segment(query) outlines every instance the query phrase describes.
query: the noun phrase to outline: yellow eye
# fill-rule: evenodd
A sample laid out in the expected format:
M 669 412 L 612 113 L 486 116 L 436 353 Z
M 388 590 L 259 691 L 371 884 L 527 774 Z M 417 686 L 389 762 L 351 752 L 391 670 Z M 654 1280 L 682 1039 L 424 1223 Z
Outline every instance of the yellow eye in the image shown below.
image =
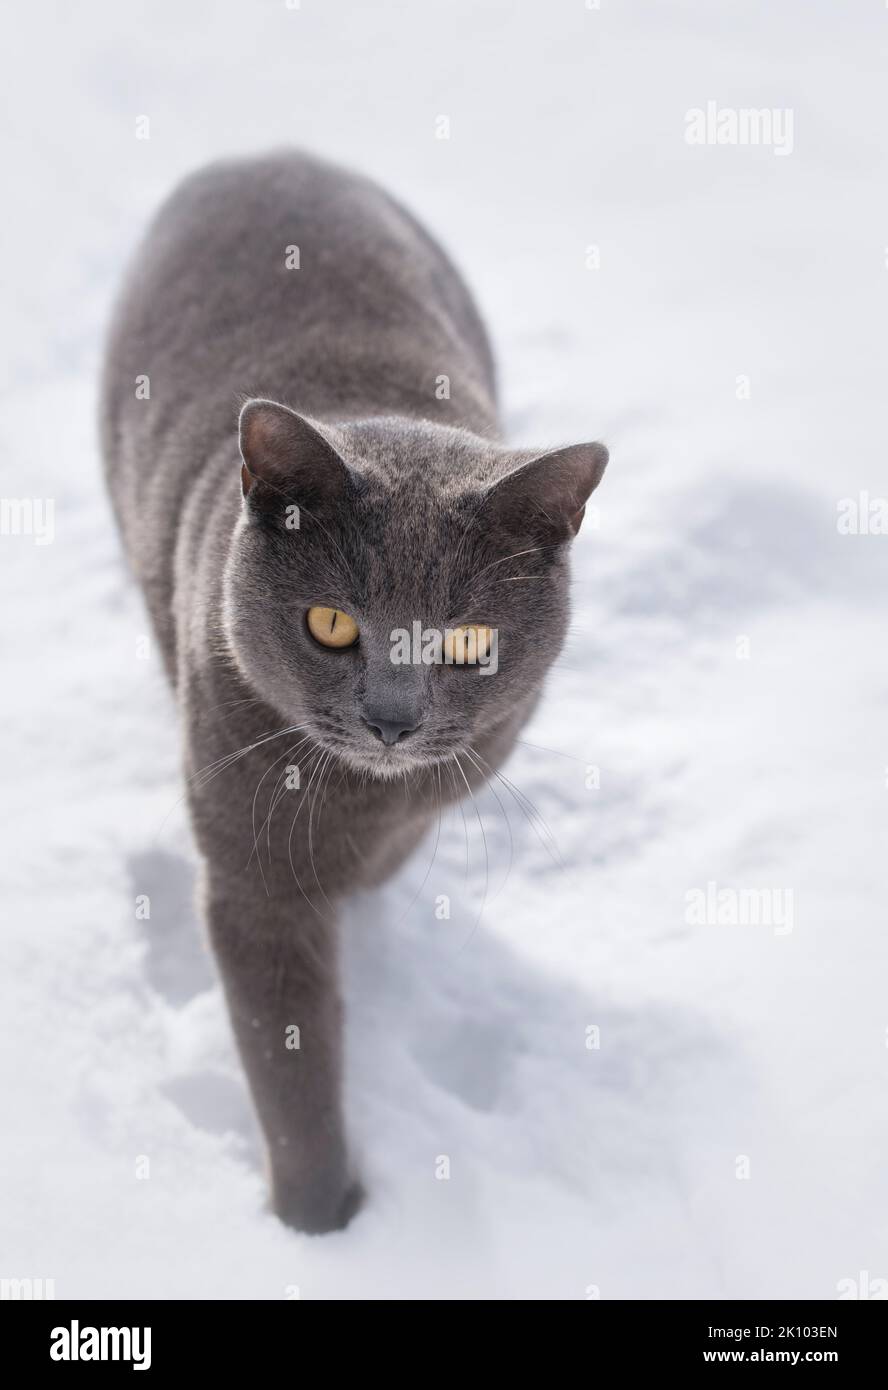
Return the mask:
M 443 646 L 443 656 L 446 664 L 475 664 L 486 660 L 490 651 L 493 630 L 489 626 L 474 624 L 445 630 Z
M 315 606 L 307 611 L 307 625 L 312 635 L 321 645 L 331 648 L 347 648 L 358 640 L 359 630 L 355 620 L 341 610 L 327 607 Z

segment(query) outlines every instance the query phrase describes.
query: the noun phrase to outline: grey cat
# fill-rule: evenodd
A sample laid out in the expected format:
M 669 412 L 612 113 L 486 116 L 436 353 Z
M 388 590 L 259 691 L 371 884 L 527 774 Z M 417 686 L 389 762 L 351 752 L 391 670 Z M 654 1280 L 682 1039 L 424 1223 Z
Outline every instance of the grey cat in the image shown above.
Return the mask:
M 111 326 L 102 390 L 102 443 L 113 504 L 181 710 L 190 811 L 204 866 L 202 903 L 234 1030 L 266 1142 L 272 1202 L 281 1219 L 302 1231 L 321 1232 L 344 1226 L 362 1199 L 346 1143 L 341 1090 L 342 1011 L 337 982 L 337 906 L 352 893 L 383 882 L 416 847 L 445 804 L 492 777 L 537 700 L 568 623 L 568 548 L 608 458 L 600 443 L 540 452 L 514 450 L 500 442 L 492 353 L 471 296 L 443 251 L 403 208 L 372 182 L 298 152 L 214 165 L 185 180 L 159 212 L 131 268 Z

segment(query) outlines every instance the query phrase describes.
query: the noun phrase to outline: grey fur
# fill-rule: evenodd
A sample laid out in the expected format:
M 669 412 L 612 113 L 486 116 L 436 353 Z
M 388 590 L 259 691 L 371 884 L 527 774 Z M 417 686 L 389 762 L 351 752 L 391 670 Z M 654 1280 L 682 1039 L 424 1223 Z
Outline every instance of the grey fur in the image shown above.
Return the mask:
M 283 1220 L 303 1230 L 325 1231 L 345 1224 L 361 1197 L 345 1141 L 341 1091 L 341 1009 L 337 984 L 336 906 L 349 894 L 384 881 L 425 835 L 443 800 L 455 799 L 503 760 L 537 699 L 568 622 L 568 546 L 608 456 L 600 444 L 537 455 L 500 444 L 492 356 L 472 299 L 446 256 L 405 210 L 371 182 L 300 153 L 213 165 L 185 181 L 160 211 L 134 261 L 111 328 L 102 393 L 103 446 L 113 503 L 181 709 L 191 815 L 204 863 L 204 908 L 236 1035 L 267 1145 L 273 1205 Z M 499 632 L 498 670 L 391 663 L 391 632 L 415 622 L 438 629 L 461 621 L 489 624 Z M 358 620 L 361 640 L 347 651 L 324 650 L 308 634 L 304 612 L 314 604 L 341 608 Z M 415 732 L 388 747 L 367 726 L 375 718 L 420 724 Z M 302 791 L 287 790 L 281 773 L 292 764 L 302 769 Z M 139 399 L 136 378 L 150 380 L 150 399 Z M 299 1028 L 299 1050 L 285 1045 L 293 1024 Z M 449 399 L 435 388 L 449 377 Z

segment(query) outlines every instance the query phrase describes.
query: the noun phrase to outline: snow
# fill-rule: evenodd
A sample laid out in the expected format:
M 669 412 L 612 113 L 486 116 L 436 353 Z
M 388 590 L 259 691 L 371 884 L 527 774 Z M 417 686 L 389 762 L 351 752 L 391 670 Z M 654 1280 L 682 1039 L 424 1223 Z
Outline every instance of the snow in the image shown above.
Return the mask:
M 888 537 L 838 533 L 839 500 L 886 493 L 884 422 L 888 90 L 883 75 L 888 13 L 874 5 L 647 3 L 410 4 L 93 3 L 20 9 L 5 19 L 6 184 L 4 315 L 9 363 L 0 433 L 4 496 L 55 498 L 54 542 L 3 535 L 4 919 L 0 976 L 2 1147 L 0 1275 L 55 1279 L 57 1297 L 333 1298 L 835 1297 L 839 1280 L 888 1276 L 886 931 L 888 768 L 884 607 Z M 473 806 L 448 817 L 429 878 L 431 843 L 381 896 L 353 904 L 346 926 L 349 1116 L 370 1202 L 346 1232 L 317 1239 L 291 1234 L 268 1213 L 249 1103 L 192 903 L 195 857 L 182 807 L 175 713 L 115 536 L 101 482 L 93 418 L 102 328 L 125 259 L 156 203 L 184 172 L 213 156 L 297 142 L 367 170 L 403 197 L 449 246 L 474 286 L 497 342 L 509 434 L 520 444 L 606 438 L 613 461 L 576 547 L 574 629 L 538 715 L 505 771 L 549 826 L 561 864 L 502 785 L 479 801 L 492 872 L 483 912 L 484 850 Z M 693 147 L 683 141 L 685 111 L 714 99 L 722 106 L 793 109 L 796 148 Z M 792 891 L 793 927 L 689 925 L 685 894 L 708 885 Z M 151 920 L 136 918 L 136 895 L 151 895 Z M 450 115 L 451 139 L 434 138 L 440 114 Z

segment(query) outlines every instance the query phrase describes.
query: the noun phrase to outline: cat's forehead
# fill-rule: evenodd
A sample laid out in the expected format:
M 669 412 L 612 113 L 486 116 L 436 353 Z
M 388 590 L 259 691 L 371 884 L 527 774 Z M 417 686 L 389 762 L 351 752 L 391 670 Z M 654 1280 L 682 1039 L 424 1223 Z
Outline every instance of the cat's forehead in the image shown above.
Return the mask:
M 365 531 L 395 536 L 428 535 L 431 530 L 450 530 L 460 525 L 464 518 L 472 513 L 474 500 L 480 497 L 479 492 L 455 479 L 437 475 L 435 471 L 417 469 L 411 472 L 394 472 L 366 471 L 357 477 L 349 497 L 351 520 Z
M 339 519 L 339 543 L 353 579 L 368 605 L 420 612 L 448 605 L 498 540 L 485 529 L 482 504 L 489 478 L 493 447 L 461 431 L 413 422 L 395 425 L 374 421 L 350 430 L 348 462 L 351 480 Z
M 373 480 L 355 495 L 348 521 L 348 556 L 368 595 L 379 602 L 389 596 L 403 601 L 413 595 L 417 602 L 445 596 L 470 570 L 479 545 L 484 543 L 477 526 L 478 495 L 474 492 L 439 486 L 432 478 L 415 475 L 395 481 Z
M 345 433 L 348 462 L 359 480 L 365 481 L 371 494 L 409 493 L 419 505 L 442 498 L 454 497 L 489 482 L 500 461 L 501 450 L 493 443 L 461 429 L 434 425 L 425 421 L 387 420 L 382 419 L 352 424 Z

